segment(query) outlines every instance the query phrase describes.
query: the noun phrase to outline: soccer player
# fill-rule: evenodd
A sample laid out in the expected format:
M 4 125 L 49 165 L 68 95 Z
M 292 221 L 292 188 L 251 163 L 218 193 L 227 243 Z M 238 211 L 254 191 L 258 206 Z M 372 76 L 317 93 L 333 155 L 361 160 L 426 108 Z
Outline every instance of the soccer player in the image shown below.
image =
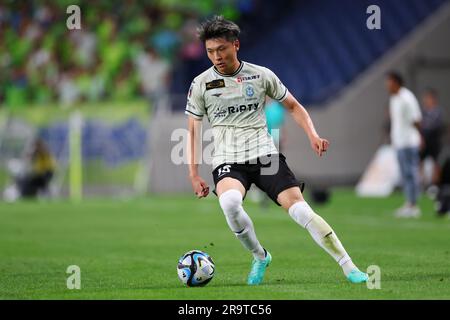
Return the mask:
M 360 271 L 355 265 L 333 230 L 304 200 L 301 190 L 302 184 L 299 184 L 287 164 L 284 155 L 278 152 L 267 130 L 264 109 L 266 95 L 282 103 L 299 126 L 306 132 L 312 148 L 320 158 L 327 150 L 330 143 L 318 135 L 309 115 L 303 106 L 296 100 L 273 72 L 267 68 L 239 60 L 237 56 L 240 46 L 239 37 L 240 29 L 235 23 L 217 16 L 199 26 L 199 38 L 205 45 L 208 57 L 214 65 L 194 79 L 189 90 L 186 109 L 189 131 L 189 175 L 193 189 L 198 198 L 206 197 L 209 193 L 209 188 L 198 172 L 201 122 L 205 114 L 211 124 L 214 138 L 213 175 L 215 190 L 228 225 L 245 248 L 253 254 L 253 260 L 247 283 L 253 286 L 262 282 L 266 269 L 272 259 L 271 255 L 258 241 L 252 221 L 242 206 L 247 191 L 253 183 L 261 189 L 276 203 L 287 211 L 294 221 L 307 230 L 318 245 L 331 255 L 340 266 L 349 281 L 355 283 L 367 282 L 368 275 Z

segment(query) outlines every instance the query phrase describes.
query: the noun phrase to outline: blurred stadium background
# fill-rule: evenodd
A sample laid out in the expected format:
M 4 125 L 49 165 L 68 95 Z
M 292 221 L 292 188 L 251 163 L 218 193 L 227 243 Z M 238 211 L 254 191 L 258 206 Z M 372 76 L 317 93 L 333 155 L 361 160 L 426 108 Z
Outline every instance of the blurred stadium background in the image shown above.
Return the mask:
M 246 0 L 224 1 L 126 1 L 113 4 L 108 1 L 7 1 L 0 5 L 0 65 L 2 71 L 0 75 L 0 186 L 5 186 L 8 179 L 6 164 L 9 159 L 19 156 L 30 139 L 37 134 L 46 141 L 58 162 L 58 170 L 52 185 L 54 194 L 67 195 L 69 183 L 69 117 L 78 110 L 84 119 L 81 133 L 83 194 L 130 194 L 151 192 L 190 192 L 185 166 L 172 164 L 169 153 L 177 142 L 169 140 L 173 130 L 186 127 L 186 118 L 183 112 L 186 92 L 193 77 L 209 66 L 202 44 L 195 38 L 195 29 L 198 22 L 214 13 L 219 13 L 238 22 L 243 29 L 241 58 L 273 69 L 311 113 L 321 134 L 331 139 L 332 147 L 327 157 L 316 162 L 305 138 L 291 120 L 287 122 L 287 144 L 285 150 L 293 170 L 307 182 L 328 186 L 357 183 L 382 139 L 388 97 L 384 89 L 383 76 L 387 70 L 394 68 L 404 73 L 408 86 L 418 95 L 427 87 L 433 87 L 439 92 L 442 105 L 450 105 L 448 85 L 450 79 L 449 10 L 448 0 L 353 1 L 270 1 Z M 81 30 L 68 30 L 66 8 L 75 3 L 81 8 Z M 375 3 L 381 8 L 381 30 L 368 30 L 366 8 Z M 204 165 L 200 171 L 210 180 L 209 166 Z
M 186 127 L 186 118 L 183 112 L 186 92 L 193 77 L 209 66 L 202 44 L 195 38 L 195 29 L 198 22 L 214 13 L 219 13 L 238 22 L 243 29 L 241 59 L 264 65 L 274 70 L 290 89 L 309 110 L 321 134 L 330 139 L 333 147 L 322 161 L 315 161 L 304 136 L 291 120 L 287 122 L 287 142 L 285 152 L 295 173 L 308 182 L 328 186 L 357 183 L 384 136 L 385 115 L 388 97 L 384 89 L 383 76 L 387 70 L 394 68 L 404 73 L 408 86 L 419 96 L 425 87 L 434 87 L 439 93 L 442 106 L 450 105 L 448 85 L 450 79 L 449 4 L 446 0 L 350 1 L 270 1 L 248 0 L 222 1 L 126 1 L 112 4 L 108 1 L 62 1 L 5 1 L 0 7 L 0 63 L 2 70 L 0 77 L 0 186 L 5 186 L 8 176 L 5 165 L 9 158 L 19 157 L 24 147 L 33 136 L 38 135 L 46 141 L 58 162 L 58 170 L 52 184 L 54 193 L 67 196 L 69 183 L 69 118 L 76 112 L 81 112 L 83 120 L 81 132 L 83 194 L 130 194 L 151 192 L 190 192 L 186 167 L 170 162 L 170 153 L 177 141 L 170 140 L 173 130 Z M 368 30 L 366 7 L 375 3 L 381 8 L 381 30 Z M 66 8 L 75 3 L 81 8 L 81 30 L 68 30 Z M 211 181 L 209 165 L 200 170 Z
M 423 234 L 421 226 L 408 224 L 410 238 L 395 238 L 403 230 L 401 225 L 393 226 L 390 210 L 401 203 L 399 193 L 385 203 L 355 201 L 353 188 L 362 177 L 379 147 L 386 143 L 386 118 L 388 95 L 384 87 L 384 76 L 389 69 L 396 69 L 404 75 L 407 85 L 419 98 L 427 86 L 435 88 L 445 112 L 445 123 L 450 121 L 450 0 L 276 0 L 208 0 L 88 1 L 80 0 L 4 1 L 0 2 L 0 188 L 4 189 L 11 181 L 8 165 L 12 159 L 20 158 L 36 135 L 44 140 L 57 160 L 57 169 L 51 184 L 50 195 L 58 199 L 83 198 L 107 199 L 72 207 L 69 202 L 47 203 L 39 209 L 46 213 L 38 218 L 33 214 L 36 207 L 27 203 L 17 207 L 0 203 L 5 218 L 3 229 L 2 267 L 5 287 L 17 297 L 58 297 L 59 291 L 44 294 L 36 288 L 21 292 L 33 279 L 29 277 L 24 257 L 34 257 L 38 270 L 57 270 L 69 260 L 64 250 L 71 247 L 72 256 L 90 266 L 104 276 L 105 259 L 109 268 L 125 270 L 131 261 L 134 269 L 142 269 L 141 263 L 151 263 L 170 280 L 157 280 L 155 286 L 169 287 L 155 298 L 171 298 L 170 287 L 178 284 L 172 265 L 179 255 L 202 241 L 230 242 L 232 249 L 239 248 L 219 216 L 205 218 L 206 211 L 220 211 L 215 202 L 194 202 L 186 166 L 172 163 L 171 154 L 180 141 L 172 135 L 176 129 L 186 128 L 185 99 L 191 80 L 210 65 L 203 46 L 195 37 L 198 21 L 219 13 L 237 22 L 242 30 L 240 58 L 272 69 L 310 113 L 320 133 L 332 142 L 326 157 L 317 160 L 303 133 L 292 120 L 287 119 L 284 152 L 297 177 L 307 182 L 307 190 L 346 186 L 353 189 L 337 193 L 337 207 L 323 209 L 338 230 L 347 230 L 346 238 L 360 256 L 369 251 L 362 243 L 371 241 L 375 249 L 380 234 L 399 245 L 398 252 L 375 251 L 389 263 Z M 429 241 L 422 251 L 446 250 L 448 225 L 425 221 Z M 429 297 L 449 297 L 444 258 L 436 253 L 433 257 L 421 256 L 422 264 L 436 266 L 435 278 L 445 279 Z M 381 8 L 381 30 L 368 30 L 366 7 L 374 4 Z M 81 8 L 81 30 L 68 30 L 66 8 L 75 4 Z M 149 195 L 169 194 L 152 202 L 138 199 L 134 206 L 116 205 L 111 199 L 143 197 Z M 182 221 L 174 214 L 186 207 L 196 222 Z M 205 164 L 200 167 L 201 174 L 212 186 L 211 167 Z M 147 251 L 161 253 L 156 263 L 151 257 L 141 261 L 136 257 Z M 256 220 L 267 220 L 276 226 L 284 221 L 261 214 Z M 193 228 L 198 225 L 208 227 L 206 241 Z M 358 233 L 362 225 L 371 225 L 366 241 Z M 241 263 L 228 250 L 221 259 Z M 60 234 L 57 226 L 73 225 L 66 234 Z M 180 241 L 179 231 L 187 226 L 185 233 L 193 236 Z M 120 295 L 98 293 L 91 297 L 116 298 Z M 416 299 L 425 284 L 418 276 Z M 393 289 L 388 297 L 404 297 Z M 48 274 L 43 287 L 57 276 Z M 432 205 L 429 200 L 423 207 L 432 213 Z M 23 271 L 22 278 L 12 276 L 18 269 Z M 129 269 L 124 277 L 134 277 L 134 271 Z M 363 263 L 378 263 L 370 259 L 362 257 Z M 120 245 L 113 232 L 123 236 Z M 358 292 L 344 297 L 361 298 Z M 78 213 L 81 220 L 68 221 Z M 257 297 L 270 297 L 269 290 Z M 310 267 L 322 259 L 311 259 Z M 306 288 L 314 291 L 315 281 Z M 324 297 L 319 290 L 313 297 Z M 244 268 L 236 264 L 231 271 Z M 66 257 L 57 263 L 55 256 Z M 272 230 L 274 240 L 280 235 Z M 71 217 L 59 216 L 66 211 Z M 303 292 L 296 297 L 308 298 Z M 125 220 L 122 211 L 130 214 Z M 148 240 L 148 231 L 155 237 Z M 208 244 L 208 251 L 217 250 Z M 225 297 L 235 297 L 231 291 Z M 182 298 L 189 294 L 178 292 Z

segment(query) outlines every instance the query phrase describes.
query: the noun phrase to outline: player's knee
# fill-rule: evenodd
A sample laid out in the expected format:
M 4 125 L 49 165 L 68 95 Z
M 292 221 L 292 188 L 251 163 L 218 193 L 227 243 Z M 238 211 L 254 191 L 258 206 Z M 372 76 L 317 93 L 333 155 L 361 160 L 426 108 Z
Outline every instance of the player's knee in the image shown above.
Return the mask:
M 315 213 L 306 201 L 298 201 L 289 208 L 289 213 L 292 218 L 299 224 L 304 228 L 308 228 L 308 226 L 313 226 L 311 227 L 322 236 L 324 237 L 329 234 L 332 230 L 330 226 L 324 221 L 324 219 Z
M 240 208 L 242 205 L 243 198 L 241 192 L 237 190 L 232 189 L 225 192 L 219 197 L 219 202 L 222 209 L 226 215 L 233 215 L 238 213 Z

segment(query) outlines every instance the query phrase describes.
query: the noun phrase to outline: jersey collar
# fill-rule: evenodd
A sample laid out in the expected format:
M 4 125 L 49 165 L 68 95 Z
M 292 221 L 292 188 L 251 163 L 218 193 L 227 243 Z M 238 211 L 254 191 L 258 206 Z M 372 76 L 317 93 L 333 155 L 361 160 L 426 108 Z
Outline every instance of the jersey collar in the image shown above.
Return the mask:
M 230 74 L 224 74 L 217 70 L 215 66 L 213 66 L 213 70 L 218 74 L 223 77 L 231 77 L 235 76 L 242 70 L 244 63 L 244 62 L 239 60 L 240 62 L 240 64 L 238 68 L 234 73 Z

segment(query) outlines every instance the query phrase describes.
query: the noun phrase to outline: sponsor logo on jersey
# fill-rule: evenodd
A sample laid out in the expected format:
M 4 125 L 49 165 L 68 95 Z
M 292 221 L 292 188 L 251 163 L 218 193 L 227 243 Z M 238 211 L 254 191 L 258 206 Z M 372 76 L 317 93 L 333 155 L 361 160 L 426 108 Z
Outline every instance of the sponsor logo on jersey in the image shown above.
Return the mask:
M 244 105 L 239 105 L 229 106 L 228 108 L 214 111 L 214 118 L 217 118 L 226 117 L 228 112 L 228 114 L 240 113 L 248 111 L 255 111 L 258 109 L 259 103 L 253 103 L 251 104 Z
M 259 105 L 259 103 L 251 103 L 253 104 L 243 105 L 229 106 L 227 109 L 229 114 L 238 113 L 248 111 L 256 111 Z
M 249 81 L 257 79 L 261 78 L 260 77 L 260 75 L 252 75 L 250 76 L 241 76 L 236 78 L 237 83 L 241 83 L 245 81 Z
M 217 79 L 206 83 L 206 90 L 216 89 L 217 88 L 221 88 L 225 87 L 225 81 L 222 79 Z
M 226 115 L 226 110 L 221 110 L 217 109 L 214 113 L 214 117 L 216 118 L 225 117 Z
M 246 94 L 248 97 L 252 97 L 254 94 L 254 90 L 252 86 L 250 85 L 249 85 L 245 88 Z

